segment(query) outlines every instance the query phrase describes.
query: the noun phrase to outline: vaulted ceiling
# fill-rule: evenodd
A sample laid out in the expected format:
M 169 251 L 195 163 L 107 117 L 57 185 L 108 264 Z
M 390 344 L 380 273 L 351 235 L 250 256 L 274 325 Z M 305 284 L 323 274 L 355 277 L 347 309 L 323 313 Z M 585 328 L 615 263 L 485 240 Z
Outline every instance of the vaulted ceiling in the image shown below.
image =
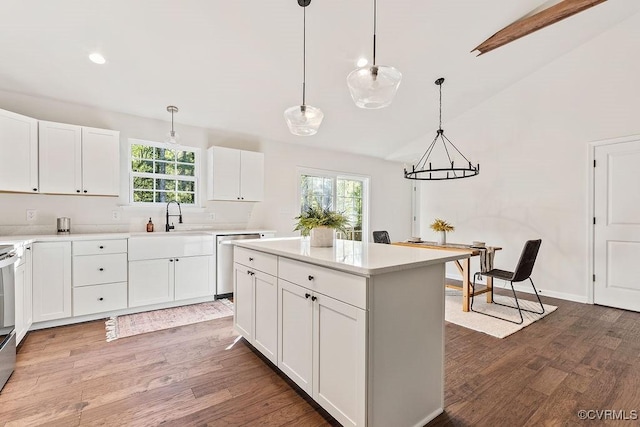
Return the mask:
M 313 0 L 307 10 L 307 104 L 323 109 L 325 119 L 317 135 L 310 137 L 291 136 L 283 119 L 284 109 L 301 103 L 302 79 L 302 9 L 295 0 L 99 0 L 4 0 L 0 8 L 0 89 L 61 100 L 134 115 L 170 121 L 166 105 L 177 105 L 176 127 L 187 124 L 256 137 L 388 158 L 413 155 L 406 147 L 425 137 L 431 139 L 437 126 L 437 90 L 433 80 L 442 76 L 446 78 L 444 89 L 444 120 L 450 120 L 640 10 L 639 0 L 611 0 L 479 57 L 469 51 L 493 33 L 531 12 L 554 3 L 541 0 L 378 0 L 377 63 L 397 67 L 404 75 L 399 91 L 391 106 L 380 110 L 362 110 L 353 105 L 345 79 L 360 57 L 371 59 L 373 23 L 373 0 Z M 86 56 L 92 51 L 100 51 L 109 61 L 101 67 L 90 62 Z

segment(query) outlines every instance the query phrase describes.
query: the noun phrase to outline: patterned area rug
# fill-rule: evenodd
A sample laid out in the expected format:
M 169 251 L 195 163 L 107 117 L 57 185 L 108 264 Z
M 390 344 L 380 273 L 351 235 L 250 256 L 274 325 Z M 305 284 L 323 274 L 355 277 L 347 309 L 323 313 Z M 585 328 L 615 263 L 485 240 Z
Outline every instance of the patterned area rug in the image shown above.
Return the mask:
M 107 342 L 122 338 L 159 330 L 172 328 L 185 325 L 231 316 L 233 315 L 233 303 L 227 299 L 221 299 L 215 301 L 164 309 L 113 317 L 106 321 L 106 340 Z
M 445 302 L 445 320 L 452 323 L 499 338 L 504 338 L 522 329 L 556 310 L 556 306 L 544 304 L 545 313 L 541 315 L 522 311 L 524 322 L 520 325 L 512 323 L 473 312 L 462 312 L 462 291 L 446 289 Z M 485 295 L 483 294 L 475 298 L 474 305 L 474 310 L 496 315 L 517 321 L 521 319 L 516 309 L 489 303 L 486 303 Z M 521 307 L 531 310 L 540 310 L 539 303 L 518 298 Z M 495 294 L 494 300 L 503 304 L 509 304 L 515 306 L 514 298 Z

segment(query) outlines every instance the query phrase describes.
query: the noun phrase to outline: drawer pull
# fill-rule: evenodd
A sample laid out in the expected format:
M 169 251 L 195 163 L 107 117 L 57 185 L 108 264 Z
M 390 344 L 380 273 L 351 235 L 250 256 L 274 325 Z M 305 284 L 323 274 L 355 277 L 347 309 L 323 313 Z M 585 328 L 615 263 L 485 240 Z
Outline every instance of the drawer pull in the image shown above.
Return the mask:
M 99 271 L 104 271 L 104 268 L 99 268 Z
M 316 301 L 317 299 L 317 297 L 315 296 L 313 296 L 311 297 L 312 301 Z
M 305 298 L 307 299 L 312 296 L 308 293 L 305 293 Z
M 254 260 L 254 258 L 253 257 L 249 257 L 249 260 L 250 262 Z
M 253 272 L 249 270 L 247 270 L 247 274 L 251 275 L 255 275 L 255 272 Z
M 309 282 L 310 281 L 314 280 L 314 276 L 310 275 L 308 277 Z
M 104 246 L 100 245 L 99 248 L 100 249 L 104 249 Z
M 105 299 L 103 297 L 99 297 L 98 299 L 99 301 L 103 301 Z

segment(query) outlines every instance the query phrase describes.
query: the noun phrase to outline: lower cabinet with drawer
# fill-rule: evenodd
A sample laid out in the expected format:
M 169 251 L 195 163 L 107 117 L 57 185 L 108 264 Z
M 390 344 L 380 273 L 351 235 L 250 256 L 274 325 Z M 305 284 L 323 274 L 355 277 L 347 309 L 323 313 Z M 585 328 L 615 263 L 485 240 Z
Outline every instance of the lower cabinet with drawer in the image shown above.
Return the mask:
M 98 240 L 74 241 L 72 245 L 73 255 L 73 316 L 79 316 L 105 312 L 127 308 L 127 239 L 114 239 L 112 240 Z
M 305 271 L 304 280 L 294 283 L 278 278 L 278 330 L 279 336 L 278 367 L 327 411 L 345 426 L 365 426 L 366 412 L 366 310 L 351 304 L 356 301 L 364 303 L 366 296 L 366 278 L 330 270 L 300 262 L 280 258 L 279 277 L 290 277 L 288 266 L 295 266 L 295 270 Z M 317 289 L 336 290 L 336 295 L 322 293 Z M 332 296 L 346 297 L 347 302 Z M 333 273 L 327 277 L 323 276 L 323 272 Z
M 278 357 L 277 310 L 277 279 L 275 275 L 277 271 L 277 256 L 262 253 L 240 248 L 234 248 L 234 278 L 234 326 L 237 331 L 274 364 L 277 364 Z
M 367 365 L 366 344 L 367 321 L 366 308 L 366 278 L 236 246 L 234 253 L 234 302 L 235 306 L 234 327 L 243 337 L 268 358 L 284 373 L 326 410 L 345 426 L 364 426 L 366 418 L 366 369 Z M 262 271 L 257 268 L 276 274 L 277 278 Z

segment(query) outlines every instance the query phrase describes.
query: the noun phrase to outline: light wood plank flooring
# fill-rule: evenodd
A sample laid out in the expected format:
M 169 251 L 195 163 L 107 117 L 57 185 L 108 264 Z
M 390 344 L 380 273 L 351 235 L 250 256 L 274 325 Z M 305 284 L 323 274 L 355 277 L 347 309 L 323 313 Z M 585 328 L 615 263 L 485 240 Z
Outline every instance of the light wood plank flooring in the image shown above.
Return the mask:
M 231 317 L 105 343 L 104 322 L 100 321 L 30 332 L 19 349 L 17 369 L 0 395 L 0 425 L 96 425 L 119 426 L 131 425 L 220 426 L 248 425 L 265 426 L 321 426 L 338 424 L 274 370 L 242 340 L 237 341 L 231 326 Z M 446 324 L 446 363 L 445 412 L 430 424 L 436 426 L 596 425 L 591 421 L 581 422 L 576 414 L 579 409 L 640 411 L 640 313 L 543 298 L 546 302 L 560 306 L 557 311 L 519 332 L 502 340 L 450 324 Z M 633 421 L 625 423 L 610 421 L 611 425 L 632 425 Z

